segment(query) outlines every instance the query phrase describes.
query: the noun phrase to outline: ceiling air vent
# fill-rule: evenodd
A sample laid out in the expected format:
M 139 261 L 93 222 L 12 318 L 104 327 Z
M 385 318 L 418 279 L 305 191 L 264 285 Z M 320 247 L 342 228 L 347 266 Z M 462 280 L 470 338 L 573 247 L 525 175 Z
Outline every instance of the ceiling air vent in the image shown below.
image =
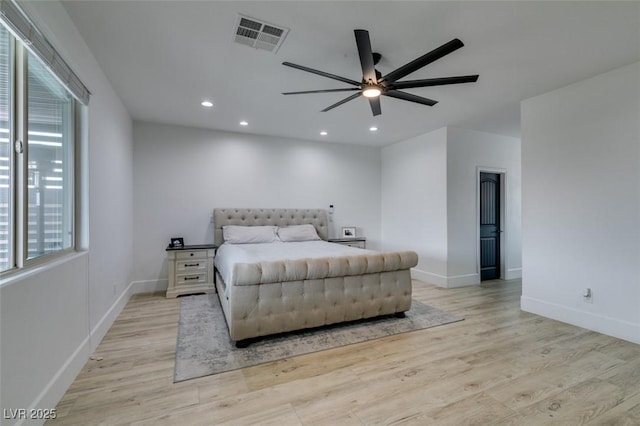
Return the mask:
M 252 47 L 276 53 L 288 33 L 289 29 L 273 25 L 260 20 L 242 15 L 238 15 L 236 22 L 235 29 L 234 40 L 239 43 Z

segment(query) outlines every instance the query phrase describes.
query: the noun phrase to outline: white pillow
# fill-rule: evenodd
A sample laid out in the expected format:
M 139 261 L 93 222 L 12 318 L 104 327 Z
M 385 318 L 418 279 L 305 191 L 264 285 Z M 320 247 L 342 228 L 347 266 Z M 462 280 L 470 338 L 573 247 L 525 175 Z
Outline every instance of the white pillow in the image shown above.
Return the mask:
M 294 242 L 307 241 L 320 240 L 320 239 L 314 226 L 310 224 L 303 225 L 297 225 L 285 227 L 278 227 L 277 232 L 280 241 L 285 242 Z
M 270 243 L 276 241 L 276 226 L 243 226 L 229 225 L 222 227 L 224 242 L 232 244 L 265 243 Z

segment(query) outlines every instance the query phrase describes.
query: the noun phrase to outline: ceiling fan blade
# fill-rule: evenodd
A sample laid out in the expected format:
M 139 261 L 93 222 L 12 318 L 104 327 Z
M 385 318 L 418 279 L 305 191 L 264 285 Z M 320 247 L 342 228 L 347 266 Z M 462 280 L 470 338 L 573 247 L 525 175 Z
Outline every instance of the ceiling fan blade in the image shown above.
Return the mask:
M 286 95 L 309 94 L 316 93 L 328 93 L 337 92 L 354 91 L 358 91 L 361 89 L 356 87 L 355 87 L 353 88 L 348 88 L 332 89 L 318 90 L 304 91 L 288 92 L 284 92 L 281 94 Z
M 369 101 L 373 115 L 374 116 L 382 115 L 381 114 L 381 108 L 380 97 L 375 97 L 373 98 L 369 98 Z
M 361 65 L 363 74 L 363 79 L 366 83 L 370 81 L 374 84 L 378 83 L 377 82 L 376 74 L 374 64 L 374 59 L 368 31 L 357 29 L 354 31 Z
M 392 89 L 402 89 L 422 87 L 435 86 L 475 82 L 479 79 L 479 75 L 469 75 L 465 76 L 448 77 L 440 78 L 435 78 L 419 80 L 412 80 L 392 83 Z
M 417 103 L 429 106 L 435 105 L 438 101 L 411 94 L 410 93 L 402 92 L 395 90 L 388 90 L 384 92 L 383 91 L 383 95 L 388 96 L 399 99 Z
M 410 74 L 432 62 L 433 62 L 454 51 L 464 46 L 464 44 L 460 40 L 456 38 L 441 46 L 410 62 L 391 72 L 382 78 L 383 81 L 390 82 L 394 82 Z
M 322 110 L 322 112 L 326 112 L 343 104 L 356 98 L 360 96 L 360 93 L 356 93 Z
M 357 86 L 360 86 L 361 83 L 347 78 L 317 70 L 288 62 L 282 62 L 283 65 L 297 69 L 315 74 L 336 80 L 341 81 L 345 83 Z

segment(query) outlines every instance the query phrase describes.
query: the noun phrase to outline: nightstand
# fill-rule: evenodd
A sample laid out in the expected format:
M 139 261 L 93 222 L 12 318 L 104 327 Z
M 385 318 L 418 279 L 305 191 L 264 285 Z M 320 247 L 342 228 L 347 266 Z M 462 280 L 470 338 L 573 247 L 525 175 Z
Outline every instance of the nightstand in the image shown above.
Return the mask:
M 354 237 L 352 238 L 338 238 L 328 239 L 328 242 L 335 243 L 348 246 L 353 247 L 364 249 L 366 248 L 366 238 L 362 237 Z
M 168 263 L 168 278 L 169 282 L 166 294 L 166 298 L 174 298 L 182 295 L 202 293 L 215 293 L 213 269 L 216 245 L 186 245 L 180 248 L 174 248 L 170 246 L 166 248 Z

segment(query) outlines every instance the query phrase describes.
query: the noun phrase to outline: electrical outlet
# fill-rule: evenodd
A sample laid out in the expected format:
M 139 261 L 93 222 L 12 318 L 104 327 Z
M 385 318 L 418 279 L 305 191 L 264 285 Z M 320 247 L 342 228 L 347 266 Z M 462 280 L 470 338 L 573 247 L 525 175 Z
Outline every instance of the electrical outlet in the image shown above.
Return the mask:
M 593 294 L 591 289 L 589 288 L 585 288 L 585 289 L 583 292 L 583 301 L 586 303 L 593 303 Z

